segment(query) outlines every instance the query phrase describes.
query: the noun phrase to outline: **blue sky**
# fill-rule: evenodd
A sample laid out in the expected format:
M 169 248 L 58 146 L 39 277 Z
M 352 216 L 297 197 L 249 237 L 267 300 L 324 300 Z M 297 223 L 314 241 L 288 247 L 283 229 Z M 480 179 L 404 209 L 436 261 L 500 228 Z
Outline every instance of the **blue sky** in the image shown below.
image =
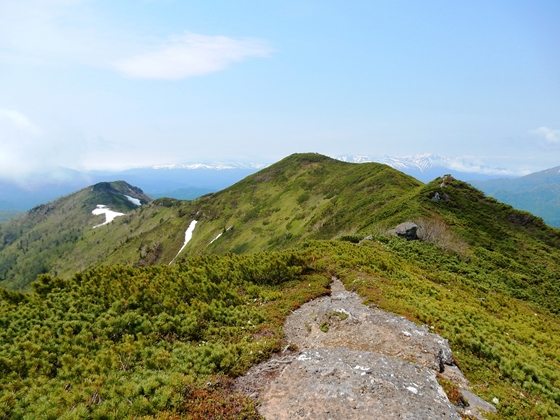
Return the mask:
M 433 153 L 517 171 L 540 170 L 560 164 L 560 1 L 408 1 L 252 0 L 229 1 L 129 0 L 1 0 L 0 5 L 0 176 L 11 176 L 59 165 L 78 169 L 121 168 L 153 164 L 229 160 L 272 162 L 295 152 L 312 151 L 330 155 L 400 156 Z

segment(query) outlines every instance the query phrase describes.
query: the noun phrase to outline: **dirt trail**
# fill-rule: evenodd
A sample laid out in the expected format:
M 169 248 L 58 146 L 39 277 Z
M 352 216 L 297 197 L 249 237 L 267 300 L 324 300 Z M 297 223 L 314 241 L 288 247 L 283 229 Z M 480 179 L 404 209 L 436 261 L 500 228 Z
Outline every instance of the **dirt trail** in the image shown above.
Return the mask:
M 495 411 L 494 407 L 470 392 L 469 383 L 455 364 L 447 340 L 429 331 L 428 327 L 416 325 L 402 317 L 363 305 L 362 300 L 356 293 L 346 291 L 340 280 L 333 279 L 330 296 L 325 296 L 304 304 L 287 318 L 284 328 L 287 343 L 298 348 L 298 352 L 286 350 L 275 357 L 254 367 L 237 381 L 237 390 L 258 399 L 260 403 L 259 412 L 267 419 L 459 419 L 461 414 L 483 419 L 483 411 Z M 437 372 L 457 385 L 469 405 L 461 408 L 451 404 L 435 377 Z

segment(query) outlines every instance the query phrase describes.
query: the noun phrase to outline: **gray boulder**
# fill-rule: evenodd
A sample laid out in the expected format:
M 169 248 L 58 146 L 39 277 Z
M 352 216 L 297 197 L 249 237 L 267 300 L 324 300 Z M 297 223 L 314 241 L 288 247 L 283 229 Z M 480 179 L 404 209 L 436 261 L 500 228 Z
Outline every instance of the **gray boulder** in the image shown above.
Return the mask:
M 388 235 L 395 235 L 404 238 L 408 240 L 414 240 L 418 239 L 417 232 L 418 226 L 411 222 L 404 222 L 395 227 L 395 228 L 388 231 L 387 232 Z

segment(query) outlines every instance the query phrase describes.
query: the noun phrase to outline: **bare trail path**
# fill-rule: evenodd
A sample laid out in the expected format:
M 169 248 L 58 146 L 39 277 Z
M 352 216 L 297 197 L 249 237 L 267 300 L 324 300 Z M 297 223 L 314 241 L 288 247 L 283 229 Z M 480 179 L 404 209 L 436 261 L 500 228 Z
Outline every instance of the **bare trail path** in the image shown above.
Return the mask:
M 325 296 L 304 304 L 287 318 L 284 328 L 287 343 L 299 351 L 286 351 L 254 367 L 244 376 L 238 379 L 237 389 L 260 400 L 259 412 L 268 420 L 292 419 L 460 419 L 462 414 L 483 420 L 483 411 L 495 411 L 494 407 L 472 393 L 468 382 L 454 362 L 447 340 L 430 332 L 427 326 L 419 326 L 402 317 L 364 305 L 361 298 L 355 293 L 347 291 L 338 279 L 333 279 L 330 296 Z M 436 374 L 440 374 L 457 386 L 468 405 L 457 406 L 452 404 L 436 379 Z

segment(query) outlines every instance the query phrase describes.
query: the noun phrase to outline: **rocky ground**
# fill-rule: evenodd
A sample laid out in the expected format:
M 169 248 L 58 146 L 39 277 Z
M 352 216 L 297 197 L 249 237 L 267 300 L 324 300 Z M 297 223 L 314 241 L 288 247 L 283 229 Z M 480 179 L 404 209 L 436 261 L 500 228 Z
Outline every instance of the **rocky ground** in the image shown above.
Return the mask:
M 284 327 L 287 345 L 285 350 L 269 360 L 254 367 L 244 376 L 237 380 L 236 390 L 260 400 L 259 412 L 267 419 L 457 419 L 463 416 L 482 419 L 484 411 L 495 411 L 494 407 L 471 392 L 468 382 L 454 362 L 448 341 L 430 332 L 428 326 L 419 326 L 402 317 L 363 305 L 362 300 L 357 294 L 347 291 L 339 280 L 333 279 L 331 294 L 308 302 L 289 316 Z M 451 403 L 436 378 L 437 374 L 453 383 L 460 392 L 457 406 Z

